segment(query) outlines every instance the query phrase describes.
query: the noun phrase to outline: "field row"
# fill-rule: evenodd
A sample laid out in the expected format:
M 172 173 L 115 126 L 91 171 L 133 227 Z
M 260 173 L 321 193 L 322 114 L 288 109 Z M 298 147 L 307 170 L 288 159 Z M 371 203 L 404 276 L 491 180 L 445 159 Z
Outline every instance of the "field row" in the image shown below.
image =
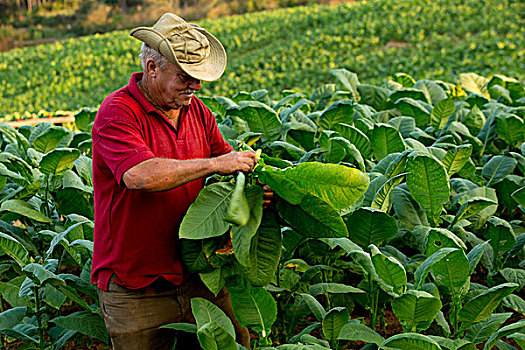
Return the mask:
M 376 1 L 360 1 L 337 6 L 315 6 L 284 9 L 205 21 L 200 24 L 218 37 L 223 43 L 229 55 L 228 66 L 224 76 L 217 82 L 205 84 L 201 96 L 231 96 L 238 91 L 268 90 L 271 98 L 275 98 L 285 89 L 307 91 L 330 81 L 329 70 L 342 67 L 357 73 L 363 81 L 373 84 L 382 83 L 398 72 L 405 72 L 417 78 L 423 77 L 457 82 L 460 73 L 474 71 L 486 76 L 498 73 L 522 80 L 525 76 L 524 49 L 525 29 L 519 14 L 525 12 L 525 2 L 509 0 L 504 1 L 474 0 L 463 1 L 443 0 L 431 2 L 380 0 Z M 97 107 L 106 95 L 127 83 L 130 73 L 141 69 L 138 58 L 140 43 L 129 36 L 127 31 L 79 38 L 0 54 L 0 116 L 7 120 L 31 117 L 31 113 L 45 115 L 58 110 L 76 110 L 83 106 Z

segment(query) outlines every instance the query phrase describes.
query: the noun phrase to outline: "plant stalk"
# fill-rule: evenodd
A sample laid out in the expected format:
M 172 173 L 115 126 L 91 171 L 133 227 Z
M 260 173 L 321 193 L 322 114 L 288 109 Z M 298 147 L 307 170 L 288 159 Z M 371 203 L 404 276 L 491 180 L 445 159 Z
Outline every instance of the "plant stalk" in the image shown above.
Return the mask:
M 45 206 L 44 204 L 45 212 L 46 216 L 49 217 L 50 215 L 50 210 L 48 201 L 49 193 L 49 175 L 46 175 L 46 187 L 44 195 L 44 200 Z
M 39 349 L 44 350 L 45 348 L 45 344 L 44 331 L 41 318 L 39 312 L 41 303 L 40 299 L 39 290 L 37 286 L 35 286 L 33 290 L 33 291 L 35 295 L 35 314 L 38 326 L 39 340 Z

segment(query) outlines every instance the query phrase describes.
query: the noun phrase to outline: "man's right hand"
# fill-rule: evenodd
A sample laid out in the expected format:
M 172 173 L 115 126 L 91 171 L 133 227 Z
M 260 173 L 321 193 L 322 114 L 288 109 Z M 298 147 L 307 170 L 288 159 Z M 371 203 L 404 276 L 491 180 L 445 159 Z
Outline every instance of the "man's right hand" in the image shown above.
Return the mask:
M 226 175 L 234 173 L 236 171 L 251 172 L 255 166 L 257 161 L 256 157 L 255 152 L 251 151 L 245 151 L 241 152 L 231 152 L 215 158 L 213 158 L 216 168 L 216 173 L 222 175 Z

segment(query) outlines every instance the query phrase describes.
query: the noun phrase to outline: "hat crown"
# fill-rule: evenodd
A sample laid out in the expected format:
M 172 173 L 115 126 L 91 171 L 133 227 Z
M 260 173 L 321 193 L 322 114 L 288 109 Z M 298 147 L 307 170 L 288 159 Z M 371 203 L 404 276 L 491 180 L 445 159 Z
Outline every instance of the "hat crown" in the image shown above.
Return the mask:
M 210 45 L 207 37 L 198 30 L 201 28 L 196 25 L 188 23 L 181 18 L 168 12 L 159 19 L 153 28 L 164 36 L 158 43 L 156 48 L 158 52 L 162 43 L 166 41 L 172 47 L 179 62 L 184 63 L 193 64 L 198 63 L 206 59 L 210 53 Z
M 195 24 L 188 23 L 176 15 L 171 13 L 166 13 L 157 21 L 153 27 L 138 27 L 131 30 L 130 35 L 140 40 L 161 54 L 187 74 L 197 79 L 205 81 L 212 81 L 217 80 L 225 71 L 227 58 L 225 50 L 220 41 L 207 31 Z

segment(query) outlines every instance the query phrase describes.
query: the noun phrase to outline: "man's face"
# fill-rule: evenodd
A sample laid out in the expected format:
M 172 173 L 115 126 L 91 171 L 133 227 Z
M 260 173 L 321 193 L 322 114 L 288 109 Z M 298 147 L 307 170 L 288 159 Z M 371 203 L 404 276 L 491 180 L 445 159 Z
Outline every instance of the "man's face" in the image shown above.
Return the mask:
M 168 62 L 164 68 L 164 69 L 157 68 L 157 75 L 154 88 L 156 97 L 157 97 L 161 107 L 167 110 L 172 109 L 179 109 L 190 104 L 192 98 L 195 91 L 199 91 L 201 88 L 201 81 L 190 76 L 185 73 L 176 65 Z

